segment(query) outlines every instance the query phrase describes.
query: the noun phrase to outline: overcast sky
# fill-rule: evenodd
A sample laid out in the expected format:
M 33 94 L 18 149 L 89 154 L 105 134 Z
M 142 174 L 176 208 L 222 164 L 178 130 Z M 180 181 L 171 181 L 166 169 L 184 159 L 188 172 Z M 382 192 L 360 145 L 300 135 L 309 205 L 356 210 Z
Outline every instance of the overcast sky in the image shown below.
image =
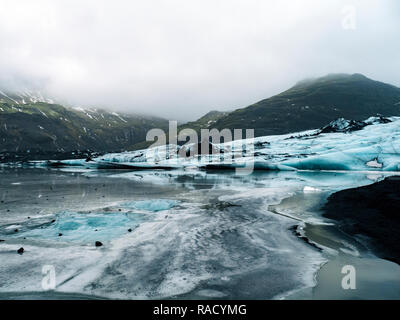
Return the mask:
M 313 0 L 239 0 L 147 0 L 135 1 L 9 0 L 0 0 L 0 86 L 5 87 L 36 87 L 48 92 L 54 97 L 70 103 L 85 106 L 107 106 L 116 110 L 153 114 L 177 120 L 194 119 L 213 109 L 228 110 L 243 107 L 284 90 L 305 78 L 340 72 L 351 73 L 362 73 L 372 78 L 400 86 L 400 1 L 396 0 Z

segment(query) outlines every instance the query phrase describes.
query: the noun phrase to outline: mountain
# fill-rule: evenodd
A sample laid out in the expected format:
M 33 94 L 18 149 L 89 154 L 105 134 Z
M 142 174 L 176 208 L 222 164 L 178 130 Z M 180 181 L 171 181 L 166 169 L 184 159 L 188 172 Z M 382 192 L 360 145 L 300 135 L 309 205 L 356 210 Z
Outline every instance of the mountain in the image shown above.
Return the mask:
M 5 103 L 13 105 L 15 104 L 20 105 L 24 105 L 28 103 L 32 103 L 41 102 L 53 104 L 54 100 L 44 96 L 40 91 L 37 91 L 23 90 L 19 92 L 10 92 L 6 90 L 0 90 L 0 103 Z
M 144 140 L 148 131 L 153 128 L 161 128 L 165 130 L 168 128 L 168 121 L 160 118 L 125 114 L 92 108 L 87 109 L 67 107 L 56 103 L 52 100 L 44 97 L 39 93 L 24 92 L 20 93 L 9 93 L 2 90 L 0 94 L 0 152 L 23 153 L 69 152 L 79 150 L 90 150 L 99 152 L 124 150 L 136 143 Z
M 91 150 L 98 152 L 109 152 L 144 148 L 153 143 L 144 141 L 147 133 L 152 128 L 168 129 L 168 121 L 160 118 L 117 113 L 95 108 L 86 109 L 67 107 L 57 103 L 38 92 L 25 91 L 16 93 L 0 90 L 0 153 L 49 153 Z M 323 127 L 335 119 L 342 118 L 357 121 L 376 115 L 389 116 L 400 115 L 400 88 L 370 79 L 360 74 L 333 74 L 320 78 L 301 81 L 288 90 L 244 108 L 229 112 L 212 111 L 196 121 L 180 125 L 178 129 L 191 128 L 195 130 L 217 128 L 239 129 L 254 128 L 256 136 L 275 135 Z
M 215 110 L 209 112 L 198 120 L 180 125 L 178 129 L 181 130 L 185 128 L 190 128 L 199 131 L 202 129 L 214 127 L 215 123 L 220 119 L 228 115 L 228 112 L 224 112 L 216 111 Z
M 178 132 L 186 128 L 194 129 L 196 131 L 200 133 L 201 129 L 213 128 L 213 126 L 217 120 L 227 115 L 229 112 L 222 112 L 213 110 L 207 113 L 207 114 L 195 121 L 182 124 L 178 125 Z M 147 148 L 153 144 L 153 141 L 142 141 L 132 146 L 131 150 L 138 150 Z M 166 138 L 168 142 L 169 136 L 166 130 Z M 178 144 L 183 144 L 186 142 L 178 142 Z
M 304 80 L 298 83 L 290 89 L 272 97 L 235 111 L 221 115 L 216 121 L 209 124 L 206 128 L 216 128 L 220 130 L 224 128 L 232 129 L 237 128 L 255 128 L 255 136 L 274 135 L 300 131 L 322 127 L 333 120 L 340 118 L 359 120 L 363 120 L 371 116 L 381 115 L 386 116 L 400 115 L 400 88 L 370 79 L 360 74 L 332 74 L 321 78 Z M 189 124 L 196 130 L 203 121 L 201 117 L 198 121 Z

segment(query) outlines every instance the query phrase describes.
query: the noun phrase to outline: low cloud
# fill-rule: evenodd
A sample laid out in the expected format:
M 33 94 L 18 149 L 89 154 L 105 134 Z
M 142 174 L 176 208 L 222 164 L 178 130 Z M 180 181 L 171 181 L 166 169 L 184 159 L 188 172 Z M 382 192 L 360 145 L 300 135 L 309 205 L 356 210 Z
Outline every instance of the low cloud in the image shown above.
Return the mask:
M 144 1 L 64 1 L 26 0 L 12 1 L 0 0 L 0 85 L 9 88 L 39 88 L 62 101 L 77 105 L 106 107 L 121 111 L 151 114 L 179 120 L 195 119 L 211 109 L 228 110 L 242 107 L 286 89 L 302 78 L 319 76 L 334 72 L 361 73 L 373 78 L 400 86 L 398 74 L 400 67 L 399 51 L 400 7 L 397 0 L 319 1 L 259 0 L 220 0 L 188 1 L 184 0 Z M 353 12 L 343 8 L 354 7 L 354 24 L 342 23 Z

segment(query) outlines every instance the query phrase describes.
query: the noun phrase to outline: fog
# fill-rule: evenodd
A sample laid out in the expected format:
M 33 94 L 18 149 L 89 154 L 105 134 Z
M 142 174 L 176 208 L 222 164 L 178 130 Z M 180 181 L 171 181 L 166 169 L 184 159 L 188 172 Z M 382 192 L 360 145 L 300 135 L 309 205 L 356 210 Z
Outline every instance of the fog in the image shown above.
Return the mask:
M 15 90 L 23 88 L 40 89 L 59 101 L 73 105 L 103 107 L 126 112 L 151 114 L 178 120 L 189 120 L 197 118 L 210 110 L 231 110 L 242 107 L 285 90 L 303 78 L 322 76 L 329 73 L 362 73 L 371 78 L 400 86 L 400 4 L 398 0 L 311 1 L 273 0 L 213 0 L 115 1 L 14 0 L 10 1 L 0 0 L 0 87 Z

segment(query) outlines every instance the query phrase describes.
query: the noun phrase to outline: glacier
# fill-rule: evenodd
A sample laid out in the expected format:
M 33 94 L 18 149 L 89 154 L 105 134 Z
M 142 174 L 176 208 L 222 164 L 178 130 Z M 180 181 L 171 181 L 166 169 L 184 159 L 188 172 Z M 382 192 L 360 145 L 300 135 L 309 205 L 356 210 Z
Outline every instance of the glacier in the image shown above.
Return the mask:
M 191 148 L 192 144 L 182 147 L 175 145 L 171 145 L 127 152 L 106 154 L 89 160 L 81 159 L 57 161 L 44 161 L 30 162 L 35 166 L 68 167 L 82 167 L 90 169 L 164 170 L 188 169 L 193 170 L 230 170 L 250 166 L 255 170 L 269 170 L 288 171 L 293 170 L 364 171 L 400 171 L 400 117 L 385 118 L 381 117 L 372 117 L 364 121 L 358 121 L 339 119 L 322 128 L 284 135 L 258 137 L 250 139 L 238 140 L 214 145 L 220 153 L 208 155 L 198 155 L 190 157 L 181 157 L 177 154 L 181 148 Z

